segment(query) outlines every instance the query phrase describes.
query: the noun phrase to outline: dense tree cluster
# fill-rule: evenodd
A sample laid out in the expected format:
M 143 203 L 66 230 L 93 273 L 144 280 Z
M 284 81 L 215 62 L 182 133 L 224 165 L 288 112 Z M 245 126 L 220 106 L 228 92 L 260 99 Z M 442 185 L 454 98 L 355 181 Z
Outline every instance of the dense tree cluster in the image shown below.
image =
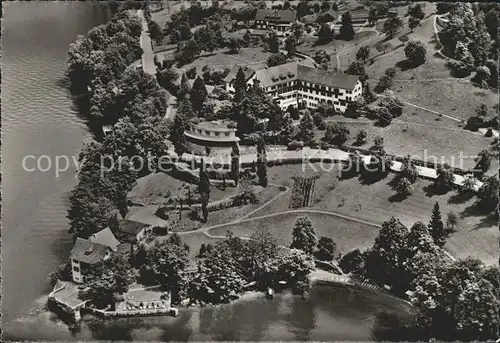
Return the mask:
M 448 64 L 454 74 L 459 77 L 467 76 L 477 67 L 485 65 L 490 69 L 490 73 L 493 73 L 492 68 L 494 64 L 488 63 L 489 59 L 496 60 L 498 57 L 498 39 L 497 35 L 498 25 L 498 6 L 473 6 L 468 3 L 460 3 L 452 7 L 449 13 L 449 23 L 443 30 L 441 40 L 444 46 L 445 51 L 459 61 L 449 62 Z M 487 80 L 486 83 L 493 87 L 493 84 L 497 84 L 498 80 Z M 498 66 L 495 73 L 498 75 Z
M 141 57 L 142 50 L 139 44 L 139 38 L 142 26 L 138 17 L 121 11 L 106 24 L 97 26 L 89 31 L 87 37 L 79 36 L 75 42 L 70 44 L 67 74 L 71 83 L 72 91 L 82 93 L 89 91 L 89 97 L 98 94 L 109 99 L 108 102 L 112 103 L 114 85 L 113 83 L 130 64 Z M 101 109 L 106 109 L 106 102 L 101 105 Z
M 470 259 L 452 261 L 442 253 L 441 247 L 450 233 L 451 225 L 443 225 L 438 204 L 433 209 L 429 229 L 423 222 L 417 222 L 409 229 L 396 218 L 384 222 L 372 248 L 364 252 L 356 250 L 344 255 L 339 262 L 344 271 L 359 274 L 380 285 L 388 285 L 393 293 L 402 297 L 409 290 L 410 299 L 416 310 L 416 314 L 402 318 L 385 313 L 378 314 L 372 332 L 374 340 L 407 341 L 428 341 L 432 339 L 449 341 L 461 339 L 474 340 L 483 340 L 494 339 L 498 336 L 499 315 L 498 311 L 499 297 L 495 287 L 498 287 L 498 266 L 487 268 L 478 260 Z

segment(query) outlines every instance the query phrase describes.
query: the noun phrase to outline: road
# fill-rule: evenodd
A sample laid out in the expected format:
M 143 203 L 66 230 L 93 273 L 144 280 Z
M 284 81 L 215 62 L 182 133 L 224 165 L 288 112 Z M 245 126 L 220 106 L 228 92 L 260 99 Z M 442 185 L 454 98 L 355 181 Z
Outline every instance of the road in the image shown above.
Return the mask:
M 154 55 L 152 43 L 149 35 L 147 22 L 142 9 L 136 12 L 141 19 L 142 23 L 142 30 L 140 38 L 140 45 L 143 51 L 142 58 L 141 58 L 143 70 L 146 73 L 155 76 L 156 74 L 156 66 L 154 62 Z

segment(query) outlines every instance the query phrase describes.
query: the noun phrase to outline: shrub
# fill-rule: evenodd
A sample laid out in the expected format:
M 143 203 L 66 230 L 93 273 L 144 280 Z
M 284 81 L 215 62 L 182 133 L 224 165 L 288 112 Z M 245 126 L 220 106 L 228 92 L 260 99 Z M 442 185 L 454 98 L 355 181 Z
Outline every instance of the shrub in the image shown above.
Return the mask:
M 387 126 L 390 124 L 391 124 L 393 117 L 389 110 L 387 108 L 383 107 L 380 107 L 377 114 L 378 118 L 377 117 L 379 126 Z
M 304 143 L 301 141 L 291 141 L 287 146 L 288 150 L 298 150 L 303 148 L 304 147 Z
M 490 70 L 488 67 L 484 66 L 479 66 L 476 70 L 476 74 L 473 78 L 472 80 L 477 83 L 482 84 L 485 80 L 487 84 L 488 83 L 490 82 L 491 74 Z
M 484 123 L 484 121 L 482 118 L 475 116 L 470 118 L 469 118 L 465 127 L 465 129 L 467 129 L 471 131 L 478 131 L 478 129 L 482 127 Z
M 72 279 L 72 272 L 70 263 L 66 263 L 58 266 L 56 270 L 49 275 L 52 287 L 53 285 L 54 287 L 58 280 L 63 281 L 71 281 Z
M 325 122 L 323 117 L 320 113 L 316 112 L 313 116 L 314 125 L 315 125 L 317 129 L 321 130 L 325 130 L 326 127 Z
M 417 66 L 425 63 L 426 59 L 426 54 L 427 52 L 425 46 L 419 41 L 410 41 L 406 46 L 404 50 L 407 59 L 413 66 Z
M 326 142 L 321 142 L 320 145 L 320 149 L 325 150 L 329 150 L 330 146 L 331 145 Z
M 389 68 L 385 70 L 385 75 L 389 76 L 390 78 L 394 78 L 394 77 L 396 74 L 396 69 L 394 68 Z
M 450 61 L 446 62 L 446 67 L 450 69 L 452 77 L 453 76 L 459 78 L 468 77 L 471 73 L 471 67 L 463 62 L 457 61 Z
M 378 84 L 376 85 L 375 90 L 377 93 L 381 93 L 385 91 L 387 89 L 393 86 L 393 81 L 391 77 L 387 75 L 383 75 L 379 80 Z
M 493 136 L 493 132 L 492 128 L 488 128 L 487 132 L 485 133 L 485 137 L 491 137 Z
M 361 145 L 367 142 L 367 132 L 363 129 L 362 129 L 357 133 L 356 138 L 356 143 L 359 145 Z
M 196 70 L 197 68 L 195 67 L 191 67 L 193 68 L 189 68 L 186 72 L 186 76 L 190 79 L 195 79 L 196 77 Z

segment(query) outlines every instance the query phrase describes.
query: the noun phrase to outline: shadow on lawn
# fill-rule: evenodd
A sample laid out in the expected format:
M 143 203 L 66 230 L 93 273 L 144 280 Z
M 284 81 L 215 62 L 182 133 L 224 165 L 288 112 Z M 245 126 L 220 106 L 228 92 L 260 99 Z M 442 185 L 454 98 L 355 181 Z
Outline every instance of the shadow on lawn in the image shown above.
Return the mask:
M 474 197 L 474 195 L 471 191 L 471 193 L 463 193 L 457 192 L 457 193 L 451 196 L 448 201 L 449 204 L 461 204 L 466 202 L 470 200 Z
M 477 201 L 463 210 L 460 214 L 461 218 L 470 217 L 483 217 L 478 224 L 475 225 L 471 230 L 471 231 L 493 226 L 498 226 L 498 213 L 495 211 L 485 211 L 484 207 L 480 205 L 480 201 Z
M 436 186 L 433 182 L 433 184 L 428 185 L 423 188 L 424 192 L 425 192 L 426 196 L 431 197 L 437 195 L 442 195 L 446 194 L 451 190 L 447 189 L 444 189 L 440 187 Z

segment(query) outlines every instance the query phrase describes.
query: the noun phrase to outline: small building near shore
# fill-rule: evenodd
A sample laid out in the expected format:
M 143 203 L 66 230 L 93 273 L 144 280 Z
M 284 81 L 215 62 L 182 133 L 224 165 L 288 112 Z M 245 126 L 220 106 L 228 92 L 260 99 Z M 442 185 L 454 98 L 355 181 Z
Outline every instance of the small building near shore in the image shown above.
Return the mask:
M 89 273 L 96 265 L 105 261 L 111 257 L 115 253 L 124 253 L 130 251 L 130 244 L 124 243 L 120 243 L 114 236 L 109 228 L 105 228 L 87 239 L 77 238 L 70 255 L 70 261 L 72 272 L 72 278 L 74 283 L 84 283 Z

